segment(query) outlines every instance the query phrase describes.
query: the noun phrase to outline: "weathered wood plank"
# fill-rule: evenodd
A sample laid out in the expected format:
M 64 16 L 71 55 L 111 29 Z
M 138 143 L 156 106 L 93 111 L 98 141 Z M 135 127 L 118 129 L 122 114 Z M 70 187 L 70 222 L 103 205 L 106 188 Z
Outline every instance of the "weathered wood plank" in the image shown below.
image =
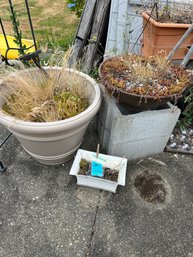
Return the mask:
M 105 50 L 105 54 L 108 54 L 108 51 L 114 49 L 116 49 L 117 43 L 117 36 L 116 38 L 117 31 L 117 27 L 118 13 L 118 9 L 120 0 L 111 0 L 111 7 L 109 20 L 108 29 L 106 45 Z
M 85 46 L 86 40 L 87 42 L 88 35 L 91 29 L 91 25 L 93 17 L 96 0 L 87 0 L 84 10 L 82 14 L 81 19 L 79 23 L 75 38 L 73 46 L 73 49 L 72 54 L 69 60 L 69 66 L 72 67 L 76 64 L 78 58 L 80 58 L 82 52 Z
M 105 19 L 106 19 L 107 12 L 109 9 L 109 7 L 111 0 L 97 0 L 96 7 L 96 8 L 93 24 L 90 37 L 89 43 L 87 47 L 87 50 L 84 56 L 84 63 L 83 70 L 88 73 L 91 69 L 96 55 L 97 54 L 99 45 L 101 41 L 101 37 L 103 32 Z
M 75 68 L 77 62 L 77 58 L 78 60 L 82 47 L 83 49 L 83 44 L 84 42 L 82 40 L 78 39 L 76 39 L 74 43 L 71 55 L 68 61 L 68 63 L 69 67 L 74 68 Z
M 85 39 L 86 35 L 87 37 L 88 30 L 92 21 L 93 14 L 96 2 L 96 0 L 88 0 L 86 3 L 83 14 L 82 15 L 77 32 L 77 37 L 82 38 L 80 39 Z

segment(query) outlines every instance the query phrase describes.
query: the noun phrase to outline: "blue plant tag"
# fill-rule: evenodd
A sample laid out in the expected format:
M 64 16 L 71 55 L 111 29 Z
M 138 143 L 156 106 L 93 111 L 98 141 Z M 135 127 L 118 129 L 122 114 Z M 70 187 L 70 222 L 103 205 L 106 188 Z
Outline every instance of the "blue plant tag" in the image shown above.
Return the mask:
M 91 174 L 92 176 L 103 177 L 103 169 L 102 164 L 94 161 L 92 161 L 91 164 Z

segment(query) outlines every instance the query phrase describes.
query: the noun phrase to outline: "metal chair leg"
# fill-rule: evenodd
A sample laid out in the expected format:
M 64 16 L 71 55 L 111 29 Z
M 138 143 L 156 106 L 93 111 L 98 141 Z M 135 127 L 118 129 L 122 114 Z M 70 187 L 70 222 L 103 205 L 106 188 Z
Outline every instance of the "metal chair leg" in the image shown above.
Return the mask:
M 4 145 L 12 134 L 13 133 L 9 133 L 6 137 L 0 144 L 0 148 Z M 0 160 L 0 172 L 5 172 L 7 168 L 8 167 L 4 166 L 2 162 Z

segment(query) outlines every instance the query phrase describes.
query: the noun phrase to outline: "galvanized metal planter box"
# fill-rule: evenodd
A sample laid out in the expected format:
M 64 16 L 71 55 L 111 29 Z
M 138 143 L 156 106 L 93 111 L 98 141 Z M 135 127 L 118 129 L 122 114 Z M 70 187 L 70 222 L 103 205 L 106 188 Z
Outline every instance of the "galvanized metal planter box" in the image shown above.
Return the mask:
M 128 160 L 132 160 L 163 152 L 164 149 L 181 112 L 179 108 L 169 103 L 162 109 L 145 111 L 136 113 L 135 109 L 126 108 L 122 105 L 118 106 L 116 100 L 103 92 L 103 98 L 102 105 L 95 121 L 95 125 L 98 132 L 101 144 L 101 148 L 110 155 L 125 156 Z M 102 87 L 104 91 L 103 85 Z

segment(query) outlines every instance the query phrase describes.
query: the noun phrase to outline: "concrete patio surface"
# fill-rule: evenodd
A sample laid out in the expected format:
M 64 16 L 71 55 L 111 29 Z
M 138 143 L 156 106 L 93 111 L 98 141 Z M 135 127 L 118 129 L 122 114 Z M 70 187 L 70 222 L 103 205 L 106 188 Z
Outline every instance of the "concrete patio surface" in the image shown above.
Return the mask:
M 165 153 L 134 161 L 128 163 L 126 187 L 119 187 L 116 194 L 84 187 L 76 186 L 76 178 L 68 175 L 73 160 L 63 165 L 53 166 L 45 166 L 37 163 L 25 152 L 15 138 L 13 135 L 0 151 L 0 159 L 7 167 L 7 171 L 0 174 L 0 257 L 125 257 L 193 257 L 193 155 L 185 155 Z M 167 197 L 165 203 L 155 204 L 145 202 L 139 195 L 134 185 L 135 177 L 143 171 L 155 172 L 161 175 L 166 185 Z M 85 139 L 81 148 L 94 151 L 98 140 L 92 123 L 86 134 Z M 0 142 L 5 136 L 8 131 L 0 127 Z

